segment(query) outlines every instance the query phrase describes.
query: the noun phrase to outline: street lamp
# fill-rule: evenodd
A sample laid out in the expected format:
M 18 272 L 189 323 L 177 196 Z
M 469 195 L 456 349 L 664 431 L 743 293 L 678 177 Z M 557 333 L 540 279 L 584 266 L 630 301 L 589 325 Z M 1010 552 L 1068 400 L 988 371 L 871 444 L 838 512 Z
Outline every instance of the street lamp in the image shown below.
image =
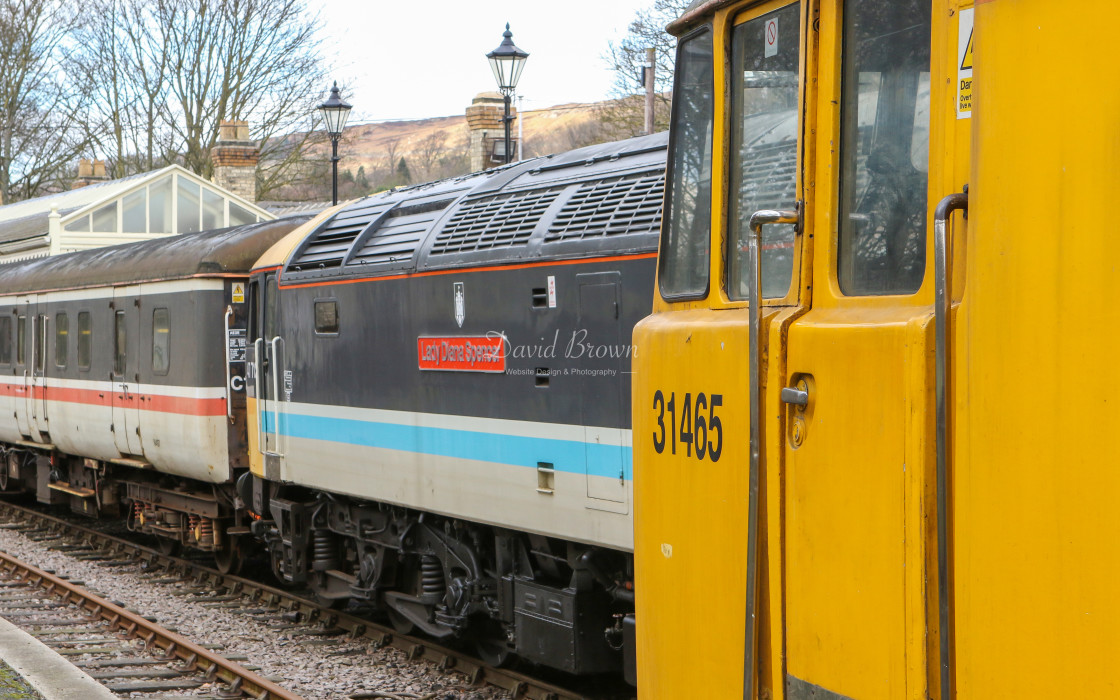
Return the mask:
M 512 162 L 511 136 L 510 132 L 512 117 L 510 116 L 511 100 L 526 60 L 529 54 L 516 47 L 512 41 L 512 35 L 507 22 L 502 42 L 499 47 L 487 54 L 494 75 L 504 99 L 505 114 L 504 118 L 505 130 L 505 163 Z
M 342 135 L 352 105 L 341 99 L 339 88 L 336 81 L 332 88 L 328 99 L 318 107 L 325 121 L 328 133 L 332 143 L 332 204 L 337 205 L 338 201 L 338 143 Z

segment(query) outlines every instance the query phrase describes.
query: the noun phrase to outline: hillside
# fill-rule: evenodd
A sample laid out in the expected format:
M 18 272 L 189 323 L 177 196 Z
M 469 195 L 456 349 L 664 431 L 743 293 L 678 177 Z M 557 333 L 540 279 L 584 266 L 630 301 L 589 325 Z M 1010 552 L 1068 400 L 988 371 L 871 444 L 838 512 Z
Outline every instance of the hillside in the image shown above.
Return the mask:
M 402 184 L 421 182 L 463 174 L 469 171 L 469 135 L 465 114 L 416 120 L 381 122 L 348 126 L 339 147 L 340 197 L 347 198 Z M 526 111 L 523 115 L 524 158 L 563 151 L 624 136 L 615 134 L 604 121 L 604 114 L 616 104 L 610 101 L 598 103 L 563 104 L 545 109 Z M 329 197 L 329 145 L 321 144 L 310 149 L 316 169 L 308 174 L 303 184 L 284 188 L 275 199 L 294 200 L 314 200 Z M 407 174 L 398 170 L 402 157 L 407 167 Z M 517 136 L 517 122 L 513 126 L 513 138 Z

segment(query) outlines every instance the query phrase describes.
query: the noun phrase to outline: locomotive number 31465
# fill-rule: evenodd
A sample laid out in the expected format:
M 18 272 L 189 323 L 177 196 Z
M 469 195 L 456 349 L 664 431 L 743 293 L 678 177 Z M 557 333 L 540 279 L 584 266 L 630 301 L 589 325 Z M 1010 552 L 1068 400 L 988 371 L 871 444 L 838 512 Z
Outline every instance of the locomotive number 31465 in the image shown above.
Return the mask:
M 697 393 L 694 400 L 692 393 L 684 393 L 682 403 L 678 404 L 675 392 L 671 392 L 667 401 L 662 390 L 655 390 L 652 409 L 657 412 L 657 429 L 652 434 L 654 450 L 659 454 L 663 453 L 668 440 L 672 455 L 677 453 L 679 442 L 688 457 L 694 456 L 701 461 L 708 457 L 714 462 L 719 460 L 722 450 L 723 433 L 721 420 L 716 411 L 724 404 L 722 394 Z

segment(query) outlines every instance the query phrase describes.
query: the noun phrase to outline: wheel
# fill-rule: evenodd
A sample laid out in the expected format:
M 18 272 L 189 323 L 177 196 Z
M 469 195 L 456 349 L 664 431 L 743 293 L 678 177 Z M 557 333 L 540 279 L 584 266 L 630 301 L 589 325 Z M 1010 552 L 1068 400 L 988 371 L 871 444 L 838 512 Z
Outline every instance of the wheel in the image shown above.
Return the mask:
M 157 547 L 160 552 L 166 556 L 176 556 L 180 549 L 180 542 L 169 538 L 157 536 Z
M 472 630 L 474 646 L 479 658 L 492 667 L 503 667 L 512 660 L 513 653 L 508 644 L 505 633 L 500 624 L 490 619 L 473 625 Z
M 237 538 L 232 538 L 228 547 L 213 552 L 213 556 L 216 568 L 223 574 L 228 575 L 238 575 L 242 568 L 244 561 L 241 544 Z
M 392 626 L 399 634 L 406 635 L 412 634 L 415 630 L 415 626 L 413 622 L 402 615 L 390 606 L 386 606 L 385 610 L 388 618 Z
M 5 462 L 0 471 L 0 491 L 7 491 L 9 487 L 9 478 L 11 473 L 18 470 L 19 462 L 19 456 L 14 453 L 9 453 Z

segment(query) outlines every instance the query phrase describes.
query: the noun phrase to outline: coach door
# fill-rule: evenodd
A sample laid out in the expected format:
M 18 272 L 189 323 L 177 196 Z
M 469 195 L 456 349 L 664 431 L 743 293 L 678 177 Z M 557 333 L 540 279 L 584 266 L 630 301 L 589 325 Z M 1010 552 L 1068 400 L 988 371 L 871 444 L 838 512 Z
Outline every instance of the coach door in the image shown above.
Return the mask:
M 20 433 L 27 438 L 38 440 L 32 436 L 32 425 L 31 416 L 32 402 L 31 395 L 32 385 L 31 372 L 34 365 L 31 356 L 31 324 L 34 318 L 34 312 L 30 303 L 26 301 L 18 306 L 15 318 L 15 344 L 14 363 L 15 377 L 18 383 L 16 388 L 14 400 L 15 415 Z
M 789 326 L 784 370 L 769 376 L 783 392 L 774 407 L 784 455 L 786 695 L 787 700 L 920 698 L 936 695 L 937 657 L 935 460 L 933 422 L 934 341 L 931 212 L 937 198 L 961 186 L 964 174 L 940 176 L 940 184 L 930 188 L 930 153 L 951 153 L 951 140 L 930 147 L 931 83 L 939 140 L 956 127 L 955 94 L 943 86 L 955 84 L 955 51 L 950 51 L 931 81 L 931 4 L 846 0 L 839 18 L 840 3 L 822 3 L 819 21 L 821 55 L 843 56 L 840 66 L 822 62 L 815 84 L 817 129 L 807 142 L 812 156 L 806 166 L 817 186 L 809 192 L 806 213 L 815 246 L 811 275 L 812 307 Z
M 49 425 L 47 413 L 47 375 L 50 364 L 48 360 L 49 316 L 46 312 L 45 300 L 37 298 L 35 302 L 28 305 L 28 316 L 32 321 L 33 331 L 31 335 L 32 353 L 29 381 L 30 422 L 33 437 L 37 434 L 36 441 L 43 442 L 49 441 Z
M 112 384 L 113 420 L 114 441 L 121 455 L 143 456 L 143 450 L 141 442 L 139 418 L 139 306 L 139 286 L 115 287 L 109 326 L 112 330 L 112 365 L 109 373 Z

